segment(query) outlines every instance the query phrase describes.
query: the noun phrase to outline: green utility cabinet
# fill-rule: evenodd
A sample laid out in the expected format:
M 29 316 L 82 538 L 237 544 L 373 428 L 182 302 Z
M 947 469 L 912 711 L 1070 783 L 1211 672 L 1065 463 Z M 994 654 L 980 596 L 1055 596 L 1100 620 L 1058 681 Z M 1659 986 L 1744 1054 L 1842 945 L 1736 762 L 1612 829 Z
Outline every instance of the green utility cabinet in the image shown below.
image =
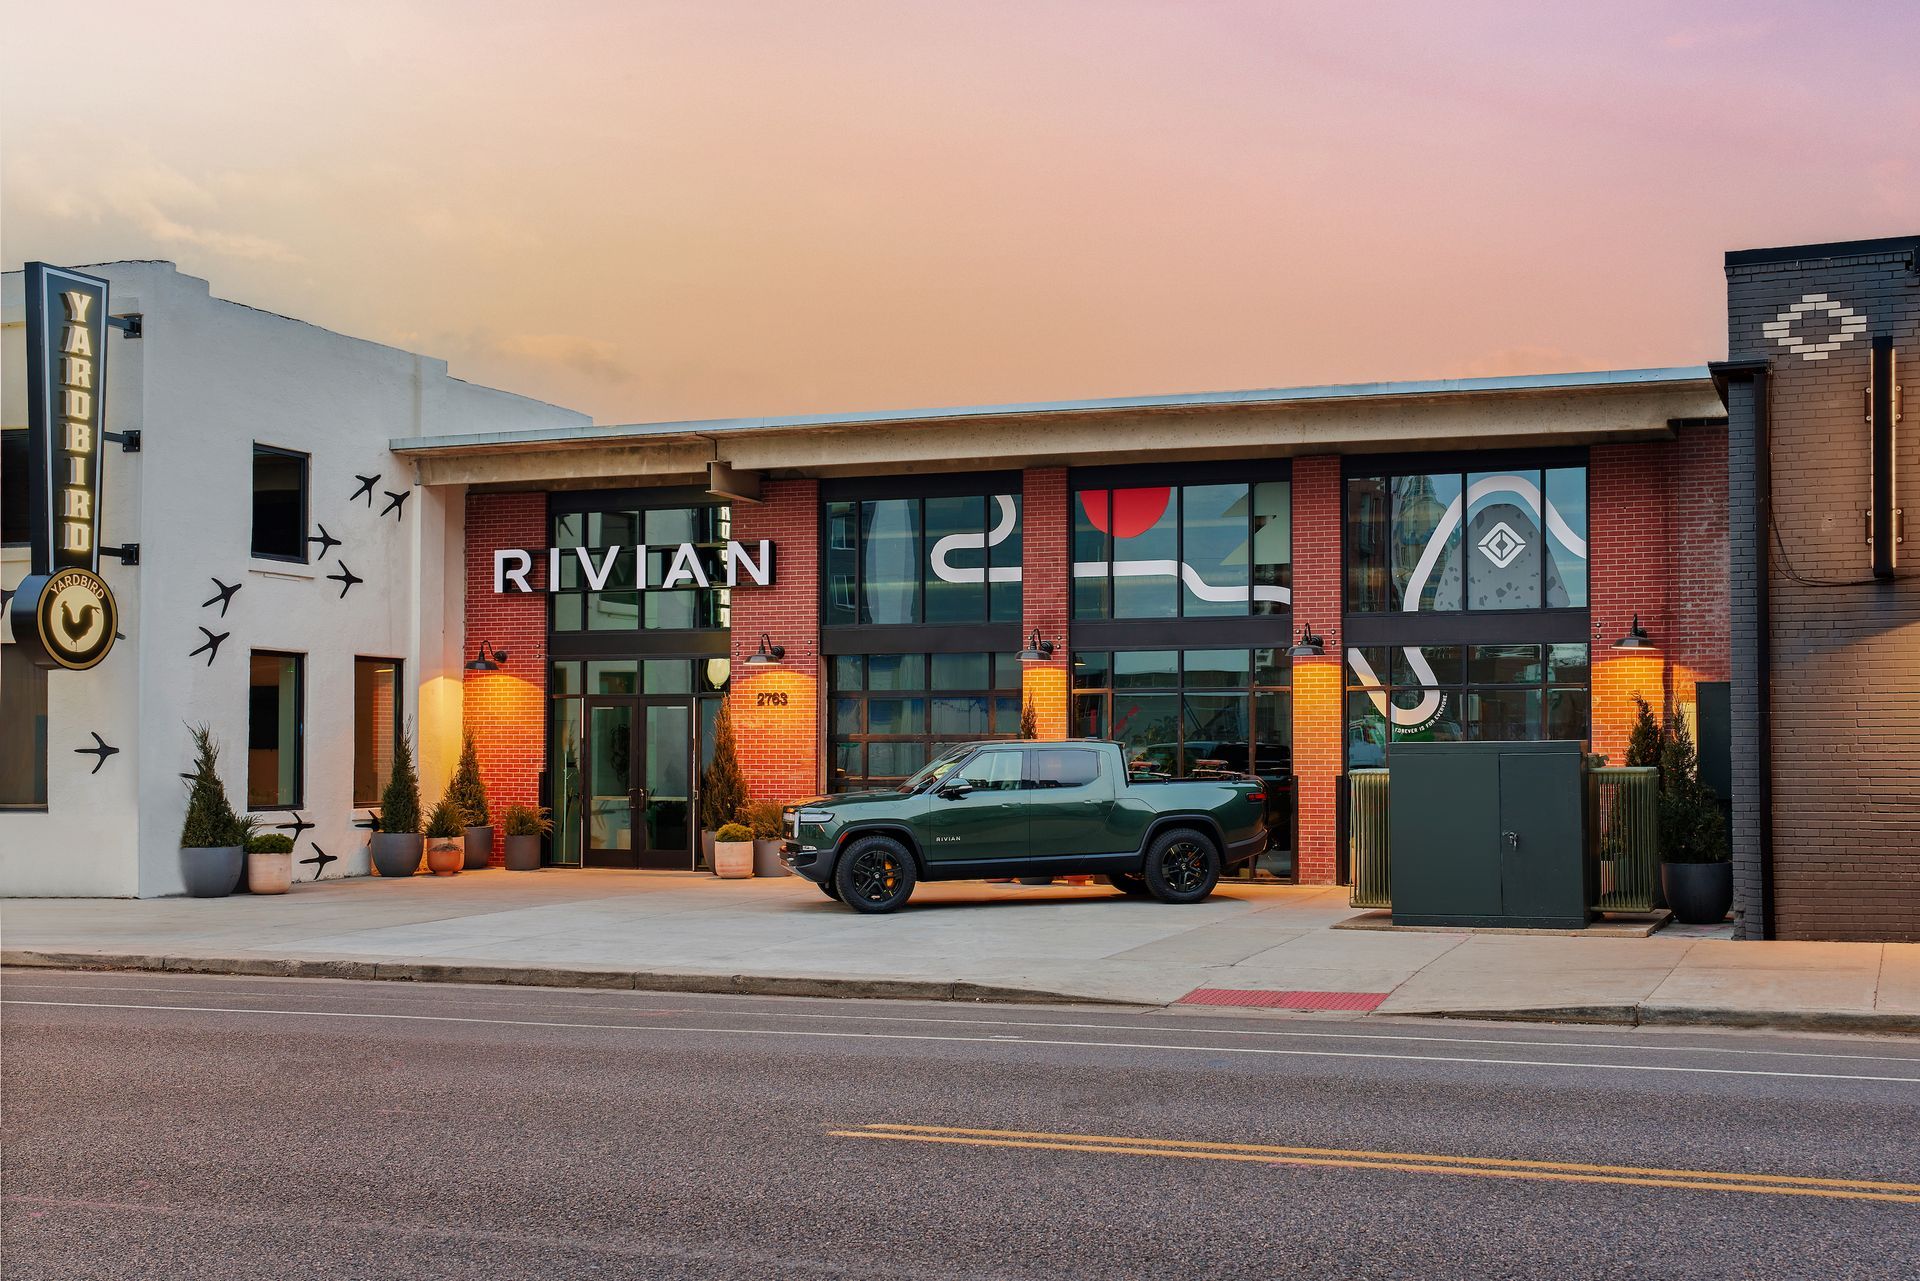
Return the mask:
M 1389 814 L 1391 900 L 1394 924 L 1526 928 L 1581 928 L 1587 925 L 1595 888 L 1592 864 L 1587 858 L 1587 744 L 1573 741 L 1397 743 L 1391 748 Z

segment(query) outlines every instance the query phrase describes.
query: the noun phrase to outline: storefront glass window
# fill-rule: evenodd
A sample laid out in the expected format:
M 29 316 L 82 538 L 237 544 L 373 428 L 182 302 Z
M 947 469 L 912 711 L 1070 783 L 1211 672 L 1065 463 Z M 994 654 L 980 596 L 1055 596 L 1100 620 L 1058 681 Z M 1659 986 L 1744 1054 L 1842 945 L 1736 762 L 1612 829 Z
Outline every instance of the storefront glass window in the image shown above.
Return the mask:
M 297 808 L 301 805 L 303 693 L 302 686 L 303 656 L 254 651 L 249 661 L 249 720 L 247 774 L 247 805 L 249 809 Z
M 826 506 L 822 612 L 823 626 L 914 624 L 964 625 L 1021 620 L 1021 497 L 1015 493 L 828 502 Z
M 727 627 L 730 591 L 725 587 L 724 546 L 730 534 L 730 507 L 706 505 L 648 509 L 620 508 L 555 513 L 551 522 L 552 545 L 561 549 L 557 591 L 549 594 L 552 629 L 557 633 L 717 629 Z M 647 547 L 645 565 L 641 565 L 636 547 Z M 685 544 L 693 546 L 691 561 L 680 552 Z
M 550 856 L 553 865 L 578 866 L 582 861 L 582 768 L 581 764 L 582 700 L 570 697 L 553 699 L 551 707 L 548 776 L 551 821 Z
M 1403 475 L 1391 479 L 1387 524 L 1391 565 L 1389 608 L 1416 611 L 1458 611 L 1462 606 L 1462 569 L 1459 551 L 1462 537 L 1457 507 L 1461 491 L 1461 477 L 1456 473 Z
M 1504 644 L 1464 646 L 1351 647 L 1347 650 L 1346 763 L 1349 769 L 1387 766 L 1392 743 L 1411 741 L 1523 741 L 1547 738 L 1585 740 L 1589 735 L 1588 647 L 1583 644 Z
M 1123 744 L 1131 770 L 1139 776 L 1180 778 L 1253 773 L 1268 782 L 1267 819 L 1272 848 L 1257 862 L 1260 873 L 1288 877 L 1293 874 L 1293 812 L 1291 670 L 1284 648 L 1254 650 L 1217 648 L 1200 650 L 1074 651 L 1071 731 L 1075 736 L 1111 738 Z
M 48 734 L 47 669 L 33 663 L 24 647 L 16 644 L 0 644 L 0 807 L 45 808 L 47 804 L 47 742 Z
M 1084 488 L 1073 494 L 1073 616 L 1078 619 L 1159 619 L 1179 617 L 1221 617 L 1286 612 L 1290 595 L 1290 484 L 1285 481 L 1127 488 Z
M 1345 489 L 1346 607 L 1353 613 L 1446 613 L 1466 610 L 1513 611 L 1584 607 L 1587 603 L 1587 468 L 1576 466 L 1545 469 L 1520 467 L 1473 472 L 1425 471 L 1349 477 Z
M 1588 563 L 1587 559 L 1588 501 L 1586 472 L 1579 468 L 1560 468 L 1546 470 L 1544 490 L 1547 507 L 1546 542 L 1548 557 L 1546 569 L 1546 607 L 1583 607 L 1587 605 Z
M 830 790 L 841 791 L 893 786 L 956 742 L 1016 737 L 1019 732 L 1021 667 L 1014 654 L 969 653 L 837 655 L 831 663 L 832 690 L 829 740 Z
M 394 745 L 403 730 L 399 677 L 402 666 L 400 660 L 356 657 L 354 661 L 354 746 L 353 803 L 357 806 L 378 806 L 391 774 Z

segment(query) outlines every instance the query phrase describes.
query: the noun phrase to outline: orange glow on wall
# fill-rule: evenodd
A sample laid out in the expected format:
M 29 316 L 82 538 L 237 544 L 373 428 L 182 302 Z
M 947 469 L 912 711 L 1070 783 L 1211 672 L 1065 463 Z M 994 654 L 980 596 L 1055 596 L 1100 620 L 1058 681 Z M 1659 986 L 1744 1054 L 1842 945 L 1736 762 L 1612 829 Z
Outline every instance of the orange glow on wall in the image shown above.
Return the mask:
M 1023 700 L 1034 708 L 1037 735 L 1038 739 L 1064 739 L 1069 735 L 1068 680 L 1067 668 L 1060 662 L 1024 663 L 1022 677 Z

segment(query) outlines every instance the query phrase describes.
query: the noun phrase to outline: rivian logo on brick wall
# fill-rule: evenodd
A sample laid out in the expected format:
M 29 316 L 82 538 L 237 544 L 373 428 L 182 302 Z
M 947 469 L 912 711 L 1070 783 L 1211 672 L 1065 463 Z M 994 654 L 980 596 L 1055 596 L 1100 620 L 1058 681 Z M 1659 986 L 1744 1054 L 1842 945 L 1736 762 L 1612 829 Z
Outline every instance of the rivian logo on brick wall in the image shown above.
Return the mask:
M 1865 332 L 1868 319 L 1849 307 L 1832 300 L 1825 293 L 1810 293 L 1762 326 L 1763 335 L 1806 361 L 1824 360 L 1850 340 Z M 1832 327 L 1823 339 L 1811 340 L 1804 334 L 1804 323 L 1810 315 L 1823 315 Z
M 1505 521 L 1499 521 L 1478 542 L 1479 549 L 1496 567 L 1504 569 L 1526 550 L 1527 544 Z

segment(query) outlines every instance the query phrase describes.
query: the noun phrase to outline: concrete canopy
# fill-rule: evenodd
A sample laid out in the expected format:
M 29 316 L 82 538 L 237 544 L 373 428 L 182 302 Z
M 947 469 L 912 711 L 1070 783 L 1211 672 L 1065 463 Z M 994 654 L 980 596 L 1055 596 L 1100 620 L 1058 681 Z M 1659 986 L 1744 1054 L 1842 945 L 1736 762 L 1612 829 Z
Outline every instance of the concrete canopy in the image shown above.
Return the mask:
M 1707 367 L 1370 384 L 886 412 L 557 428 L 394 439 L 389 448 L 417 463 L 422 484 L 514 488 L 704 483 L 710 460 L 776 477 L 859 475 L 1041 466 L 1273 457 L 1314 454 L 1591 444 L 1667 438 L 1678 423 L 1723 420 L 1725 411 Z

